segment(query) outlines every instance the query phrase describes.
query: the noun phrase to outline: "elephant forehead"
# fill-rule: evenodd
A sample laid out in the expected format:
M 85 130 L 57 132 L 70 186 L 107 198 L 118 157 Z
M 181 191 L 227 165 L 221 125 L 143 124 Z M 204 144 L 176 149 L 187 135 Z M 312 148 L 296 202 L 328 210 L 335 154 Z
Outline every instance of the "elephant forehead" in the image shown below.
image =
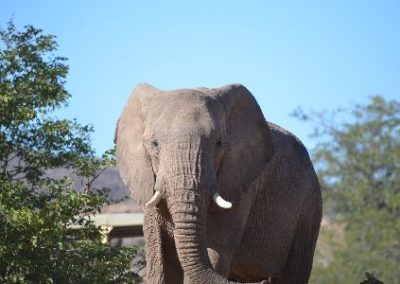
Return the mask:
M 221 120 L 219 119 L 216 111 L 206 101 L 197 99 L 197 100 L 184 99 L 182 100 L 176 100 L 166 101 L 162 100 L 153 104 L 153 108 L 148 110 L 147 129 L 155 134 L 164 134 L 177 136 L 184 135 L 187 133 L 194 135 L 208 135 L 217 128 L 218 128 Z
M 182 106 L 177 109 L 172 109 L 164 113 L 156 122 L 155 131 L 168 133 L 170 135 L 175 136 L 196 135 L 209 135 L 216 128 L 216 124 L 206 109 L 193 106 Z
M 209 113 L 205 107 L 199 106 L 182 105 L 179 109 L 174 111 L 173 117 L 171 121 L 171 126 L 194 126 L 196 127 L 204 125 L 209 125 L 211 122 L 211 118 Z

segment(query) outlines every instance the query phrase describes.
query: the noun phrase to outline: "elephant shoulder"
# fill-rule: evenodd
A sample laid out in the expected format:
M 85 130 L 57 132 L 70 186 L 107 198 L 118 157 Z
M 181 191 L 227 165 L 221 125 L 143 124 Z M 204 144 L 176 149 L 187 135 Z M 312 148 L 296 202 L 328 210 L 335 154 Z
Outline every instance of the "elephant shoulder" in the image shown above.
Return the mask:
M 309 155 L 307 150 L 299 138 L 297 138 L 294 134 L 287 130 L 271 122 L 267 122 L 268 126 L 270 129 L 274 147 L 277 154 L 282 157 L 286 157 L 292 159 L 297 159 L 302 162 L 310 160 Z
M 275 154 L 272 160 L 267 167 L 267 174 L 270 178 L 274 179 L 281 189 L 284 188 L 292 193 L 294 191 L 303 196 L 320 195 L 320 187 L 318 179 L 306 148 L 300 140 L 293 134 L 287 130 L 273 123 L 268 122 L 275 150 Z

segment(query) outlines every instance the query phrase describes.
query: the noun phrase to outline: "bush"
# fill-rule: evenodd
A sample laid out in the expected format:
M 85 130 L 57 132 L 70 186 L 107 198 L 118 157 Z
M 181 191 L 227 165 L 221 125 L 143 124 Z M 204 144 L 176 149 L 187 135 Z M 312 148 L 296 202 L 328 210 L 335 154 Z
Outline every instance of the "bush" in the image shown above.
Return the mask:
M 67 101 L 70 96 L 64 86 L 68 68 L 66 58 L 54 56 L 57 46 L 54 35 L 43 35 L 41 30 L 28 26 L 21 32 L 17 31 L 13 22 L 9 22 L 6 29 L 0 29 L 0 229 L 0 283 L 134 283 L 130 267 L 135 252 L 134 248 L 116 249 L 102 242 L 102 231 L 90 220 L 90 216 L 99 212 L 102 207 L 110 203 L 107 190 L 91 188 L 93 181 L 106 167 L 114 163 L 113 151 L 106 152 L 101 158 L 97 158 L 90 142 L 91 127 L 79 124 L 76 120 L 57 119 L 53 115 L 54 111 L 67 105 Z M 70 179 L 66 177 L 58 180 L 48 177 L 45 171 L 58 167 L 68 168 L 87 180 L 86 187 L 80 191 L 74 190 Z
M 379 96 L 373 96 L 367 105 L 357 105 L 348 110 L 338 110 L 331 113 L 317 113 L 305 114 L 298 111 L 297 116 L 316 125 L 313 137 L 318 141 L 312 152 L 313 160 L 317 168 L 323 191 L 325 218 L 331 225 L 322 227 L 314 268 L 311 279 L 311 283 L 358 283 L 366 272 L 372 272 L 385 283 L 396 283 L 400 277 L 400 246 L 399 242 L 400 230 L 400 103 L 394 100 L 388 101 Z

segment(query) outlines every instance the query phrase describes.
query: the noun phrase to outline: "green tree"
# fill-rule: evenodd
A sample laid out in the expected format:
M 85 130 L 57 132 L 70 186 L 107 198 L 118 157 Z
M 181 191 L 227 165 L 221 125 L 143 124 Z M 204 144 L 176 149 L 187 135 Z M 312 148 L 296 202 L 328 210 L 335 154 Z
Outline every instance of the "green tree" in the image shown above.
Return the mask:
M 393 100 L 388 101 L 379 96 L 373 96 L 367 105 L 356 105 L 348 110 L 339 109 L 331 113 L 313 113 L 307 114 L 300 111 L 295 113 L 296 116 L 315 125 L 313 136 L 317 142 L 312 154 L 323 189 L 325 212 L 325 220 L 331 225 L 322 227 L 317 257 L 312 276 L 312 283 L 358 283 L 367 271 L 372 272 L 386 283 L 396 283 L 400 278 L 400 174 L 400 102 Z
M 117 249 L 102 243 L 102 231 L 89 219 L 91 215 L 100 211 L 101 207 L 111 203 L 106 189 L 92 189 L 92 183 L 102 170 L 114 162 L 112 150 L 106 153 L 101 158 L 97 158 L 90 142 L 91 127 L 79 124 L 76 120 L 58 119 L 53 112 L 65 106 L 70 95 L 65 88 L 65 81 L 68 71 L 65 58 L 56 56 L 57 44 L 54 36 L 45 34 L 39 29 L 29 26 L 18 32 L 13 22 L 9 22 L 6 28 L 0 28 L 0 279 L 0 283 L 133 283 L 133 278 L 129 270 L 136 249 L 131 248 Z M 56 180 L 45 174 L 47 170 L 58 167 L 69 168 L 78 175 L 87 179 L 86 188 L 79 191 L 73 189 L 71 181 L 68 177 Z

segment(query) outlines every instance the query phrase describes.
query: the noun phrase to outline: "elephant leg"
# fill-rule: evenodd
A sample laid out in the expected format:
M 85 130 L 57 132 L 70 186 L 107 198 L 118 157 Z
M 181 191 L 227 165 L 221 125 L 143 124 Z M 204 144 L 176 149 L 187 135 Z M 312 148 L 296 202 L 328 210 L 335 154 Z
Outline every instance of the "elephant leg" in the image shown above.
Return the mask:
M 298 284 L 308 283 L 311 271 L 314 252 L 319 232 L 322 209 L 321 197 L 319 192 L 314 192 L 311 197 L 306 201 L 304 205 L 296 227 L 294 239 L 291 244 L 291 249 L 285 266 L 283 275 L 284 275 L 283 283 L 287 284 L 300 283 Z
M 233 253 L 230 253 L 226 251 L 220 252 L 222 251 L 217 251 L 214 249 L 208 248 L 208 253 L 210 261 L 215 271 L 222 276 L 226 278 L 228 278 L 230 272 Z
M 144 234 L 145 242 L 146 258 L 147 280 L 148 283 L 153 283 L 158 284 L 165 283 L 165 278 L 164 259 L 162 249 L 162 240 L 160 224 L 159 223 L 161 222 L 160 217 L 157 211 L 153 209 L 149 210 L 145 210 L 143 230 Z
M 209 215 L 208 234 L 209 247 L 208 248 L 208 253 L 210 261 L 216 272 L 226 278 L 228 278 L 231 272 L 232 265 L 232 261 L 240 245 L 243 234 L 246 228 L 247 222 L 254 196 L 248 194 L 243 196 L 241 202 L 235 205 L 235 207 L 229 210 L 222 210 L 218 209 Z
M 150 210 L 146 210 L 144 221 L 144 234 L 146 242 L 147 279 L 147 283 L 179 284 L 183 282 L 183 273 L 176 251 L 176 249 L 173 237 L 171 225 L 165 216 L 165 210 L 154 209 Z
M 174 240 L 172 235 L 172 231 L 170 229 L 166 229 L 161 232 L 162 241 L 163 261 L 164 265 L 165 283 L 170 284 L 183 284 L 183 271 L 178 257 Z

